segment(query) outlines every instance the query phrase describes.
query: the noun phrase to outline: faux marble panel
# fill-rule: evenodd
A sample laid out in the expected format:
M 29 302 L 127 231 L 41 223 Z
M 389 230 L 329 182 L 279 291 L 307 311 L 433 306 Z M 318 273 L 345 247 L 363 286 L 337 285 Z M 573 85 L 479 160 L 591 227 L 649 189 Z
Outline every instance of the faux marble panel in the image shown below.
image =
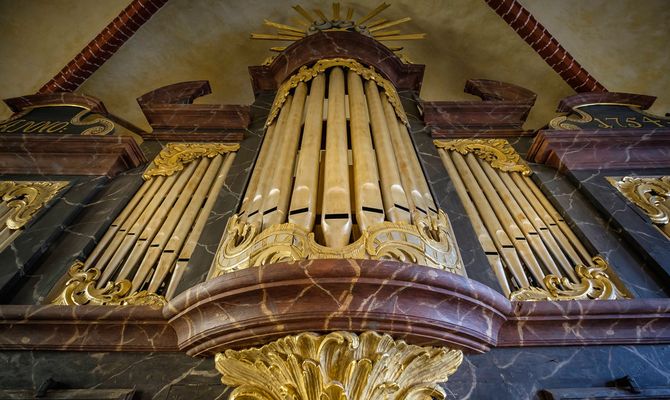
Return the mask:
M 56 284 L 66 276 L 66 272 L 75 259 L 84 259 L 93 249 L 96 243 L 141 184 L 144 166 L 123 174 L 108 182 L 106 178 L 82 178 L 67 194 L 63 200 L 64 205 L 75 210 L 74 215 L 67 218 L 67 214 L 56 209 L 42 222 L 53 229 L 63 230 L 64 234 L 52 241 L 44 243 L 45 251 L 36 253 L 39 259 L 35 261 L 34 269 L 25 275 L 21 284 L 11 295 L 10 304 L 40 304 Z M 78 198 L 72 197 L 75 193 L 79 194 Z M 31 247 L 27 252 L 34 251 Z M 71 191 L 78 188 L 78 192 Z
M 226 399 L 230 390 L 220 383 L 220 374 L 215 370 L 213 358 L 193 358 L 177 353 L 108 353 L 34 352 L 25 351 L 21 352 L 5 352 L 0 355 L 0 364 L 6 366 L 0 370 L 0 389 L 36 389 L 49 377 L 62 385 L 71 388 L 91 388 L 100 389 L 123 388 L 135 388 L 136 392 L 135 400 L 173 400 Z
M 652 224 L 642 210 L 632 204 L 604 178 L 611 176 L 617 177 L 628 176 L 649 176 L 670 175 L 670 169 L 646 169 L 643 170 L 574 171 L 570 173 L 571 178 L 581 185 L 582 191 L 605 217 L 607 221 L 626 241 L 631 247 L 636 249 L 645 262 L 649 269 L 653 270 L 666 287 L 670 287 L 670 240 Z
M 399 94 L 410 123 L 410 133 L 421 164 L 435 200 L 437 204 L 448 216 L 452 225 L 456 241 L 460 251 L 462 260 L 468 277 L 484 284 L 500 292 L 501 288 L 490 267 L 473 229 L 468 217 L 456 193 L 453 185 L 446 171 L 434 145 L 430 130 L 424 124 L 423 119 L 419 113 L 417 97 L 415 92 L 406 91 Z
M 205 280 L 208 272 L 225 229 L 228 218 L 238 210 L 240 201 L 249 179 L 265 132 L 264 125 L 274 99 L 274 93 L 263 93 L 258 96 L 251 108 L 251 124 L 245 132 L 245 139 L 241 142 L 234 161 L 221 191 L 204 228 L 192 257 L 177 290 L 177 294 Z
M 443 387 L 448 394 L 448 399 L 471 400 L 487 399 L 506 400 L 541 399 L 538 393 L 542 388 L 600 387 L 607 386 L 607 382 L 630 375 L 643 387 L 662 386 L 670 387 L 670 346 L 595 346 L 585 347 L 506 349 L 494 349 L 489 353 L 481 355 L 466 355 L 462 365 Z
M 532 177 L 551 201 L 586 247 L 594 253 L 602 254 L 606 258 L 618 277 L 622 280 L 625 287 L 636 297 L 648 298 L 659 297 L 667 297 L 664 286 L 647 267 L 639 267 L 645 264 L 635 251 L 630 248 L 628 241 L 617 233 L 600 214 L 592 202 L 582 192 L 578 186 L 579 182 L 571 182 L 568 177 L 547 166 L 531 164 L 534 173 Z M 600 174 L 596 171 L 591 174 L 582 176 L 582 180 L 591 182 Z M 604 173 L 600 179 L 604 181 Z
M 21 282 L 33 273 L 41 256 L 45 254 L 52 242 L 58 238 L 79 213 L 83 205 L 94 196 L 107 181 L 106 177 L 82 177 L 60 176 L 55 177 L 27 175 L 21 176 L 22 180 L 50 180 L 70 181 L 71 185 L 58 194 L 51 203 L 37 214 L 21 234 L 0 255 L 0 264 L 3 268 L 0 272 L 0 301 L 7 302 Z M 9 176 L 5 179 L 18 179 L 15 177 Z
M 512 349 L 493 349 L 490 353 L 478 355 L 467 354 L 459 370 L 443 385 L 449 399 L 470 400 L 494 399 L 509 400 L 540 399 L 538 392 L 544 388 L 603 387 L 613 380 L 629 374 L 642 387 L 670 387 L 670 346 L 649 346 L 612 346 Z M 34 389 L 49 377 L 72 388 L 91 388 L 102 389 L 135 387 L 138 400 L 213 399 L 227 399 L 231 390 L 220 384 L 220 377 L 211 358 L 192 358 L 178 353 L 97 353 L 27 352 L 5 352 L 0 355 L 0 362 L 7 367 L 0 370 L 0 389 L 18 388 Z

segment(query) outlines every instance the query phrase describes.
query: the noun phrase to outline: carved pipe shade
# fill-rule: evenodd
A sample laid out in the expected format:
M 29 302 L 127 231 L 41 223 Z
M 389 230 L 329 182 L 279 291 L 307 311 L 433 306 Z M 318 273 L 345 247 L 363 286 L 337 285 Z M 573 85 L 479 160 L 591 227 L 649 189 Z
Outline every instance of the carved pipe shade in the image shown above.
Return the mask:
M 56 304 L 80 305 L 85 304 L 140 304 L 161 305 L 174 296 L 178 285 L 232 164 L 239 145 L 218 143 L 169 143 L 156 157 L 144 174 L 144 183 L 109 228 L 85 262 L 77 261 L 70 268 L 68 280 L 52 301 Z
M 505 294 L 514 300 L 624 299 L 627 295 L 613 283 L 608 275 L 608 265 L 604 258 L 591 254 L 537 186 L 529 177 L 532 172 L 519 155 L 505 139 L 458 139 L 454 140 L 438 140 L 434 142 L 473 226 L 489 262 Z
M 313 68 L 303 68 L 280 87 L 274 103 L 279 116 L 270 115 L 266 135 L 239 212 L 230 219 L 210 273 L 210 278 L 242 268 L 293 260 L 327 258 L 390 259 L 426 265 L 465 275 L 448 218 L 435 204 L 404 122 L 404 114 L 393 85 L 371 69 L 350 59 L 320 60 Z

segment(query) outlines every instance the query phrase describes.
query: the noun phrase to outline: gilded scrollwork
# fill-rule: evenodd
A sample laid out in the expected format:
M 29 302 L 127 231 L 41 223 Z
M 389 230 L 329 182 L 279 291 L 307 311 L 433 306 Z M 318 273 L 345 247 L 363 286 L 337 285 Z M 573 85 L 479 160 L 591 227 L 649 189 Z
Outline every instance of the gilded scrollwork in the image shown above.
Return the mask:
M 108 282 L 101 288 L 97 288 L 98 281 L 100 277 L 100 271 L 95 268 L 84 269 L 84 264 L 80 261 L 76 261 L 69 269 L 70 278 L 66 283 L 64 288 L 60 293 L 52 302 L 52 304 L 61 305 L 147 305 L 155 308 L 159 308 L 166 304 L 165 298 L 159 295 L 145 291 L 130 293 L 132 284 L 127 280 L 122 280 L 118 282 Z
M 437 148 L 458 152 L 463 155 L 470 153 L 489 163 L 492 167 L 505 172 L 519 172 L 526 176 L 533 174 L 531 170 L 522 160 L 520 156 L 509 143 L 506 139 L 455 139 L 453 140 L 435 140 L 434 143 Z
M 266 127 L 272 124 L 289 94 L 290 90 L 296 87 L 300 82 L 308 82 L 321 73 L 332 67 L 345 67 L 358 74 L 363 78 L 374 82 L 383 89 L 391 104 L 394 108 L 398 117 L 406 124 L 409 124 L 398 95 L 393 84 L 383 77 L 371 67 L 366 67 L 353 59 L 335 58 L 320 60 L 310 67 L 304 66 L 279 87 L 268 118 L 266 123 Z
M 2 181 L 0 184 L 0 197 L 7 208 L 11 209 L 10 213 L 4 220 L 7 227 L 13 230 L 19 229 L 26 225 L 31 218 L 61 190 L 69 183 L 65 181 Z
M 169 176 L 184 169 L 184 165 L 203 157 L 207 157 L 211 158 L 221 154 L 237 151 L 239 148 L 239 144 L 220 143 L 168 143 L 164 149 L 159 153 L 142 176 L 146 181 L 156 176 Z
M 607 272 L 609 268 L 607 261 L 600 256 L 592 258 L 593 264 L 588 266 L 578 265 L 574 268 L 579 281 L 578 283 L 574 283 L 565 277 L 558 277 L 554 275 L 547 275 L 544 279 L 544 283 L 547 289 L 533 287 L 525 288 L 515 291 L 510 295 L 510 299 L 514 301 L 551 301 L 574 300 L 615 300 L 629 297 L 619 290 L 612 281 Z
M 82 120 L 91 112 L 86 109 L 76 114 L 70 121 L 70 124 L 77 126 L 86 126 L 93 125 L 92 127 L 84 130 L 80 135 L 88 135 L 103 136 L 113 131 L 115 124 L 110 120 L 105 118 L 99 117 L 86 121 Z
M 393 260 L 420 264 L 464 275 L 464 271 L 461 265 L 458 251 L 450 234 L 450 228 L 445 215 L 441 210 L 437 217 L 433 219 L 415 214 L 413 224 L 388 222 L 379 223 L 364 231 L 356 241 L 344 247 L 335 249 L 318 244 L 313 233 L 290 223 L 278 224 L 265 229 L 259 233 L 254 225 L 243 223 L 236 214 L 229 219 L 225 235 L 215 258 L 216 268 L 213 277 L 244 268 L 276 263 L 309 259 L 360 259 Z
M 652 223 L 659 226 L 669 239 L 670 237 L 670 176 L 650 177 L 635 177 L 627 176 L 619 179 L 613 178 L 608 178 L 608 181 L 624 195 L 629 201 L 637 206 L 648 216 Z
M 388 335 L 368 331 L 359 335 L 349 332 L 334 332 L 322 336 L 308 332 L 282 338 L 261 347 L 237 351 L 231 349 L 215 356 L 216 369 L 222 374 L 222 384 L 235 387 L 230 396 L 231 400 L 251 399 L 260 400 L 368 400 L 383 399 L 390 400 L 413 399 L 420 400 L 445 399 L 446 393 L 437 383 L 446 381 L 458 368 L 463 360 L 462 350 L 410 345 L 401 340 L 395 340 Z
M 553 129 L 560 130 L 578 130 L 582 129 L 574 123 L 584 124 L 593 121 L 593 116 L 586 112 L 576 107 L 572 109 L 574 110 L 575 115 L 560 116 L 553 119 L 549 122 L 549 126 Z

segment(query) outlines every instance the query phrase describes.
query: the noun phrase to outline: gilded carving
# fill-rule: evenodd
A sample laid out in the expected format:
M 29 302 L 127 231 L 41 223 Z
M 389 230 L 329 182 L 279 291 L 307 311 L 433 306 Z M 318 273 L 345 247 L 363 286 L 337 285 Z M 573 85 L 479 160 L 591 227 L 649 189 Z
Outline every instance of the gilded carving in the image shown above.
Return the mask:
M 290 90 L 296 87 L 301 82 L 307 82 L 311 80 L 319 74 L 330 68 L 338 66 L 345 67 L 360 75 L 364 79 L 373 81 L 383 89 L 389 101 L 394 108 L 398 117 L 407 125 L 408 121 L 403 109 L 398 95 L 392 83 L 385 79 L 371 67 L 369 68 L 364 66 L 353 59 L 334 58 L 320 60 L 311 67 L 303 66 L 297 73 L 292 76 L 279 87 L 267 121 L 266 126 L 270 126 L 276 117 L 289 94 Z
M 97 288 L 98 281 L 100 277 L 100 271 L 95 268 L 84 269 L 84 264 L 80 261 L 76 261 L 69 269 L 70 278 L 66 283 L 64 288 L 60 294 L 52 301 L 52 304 L 61 305 L 147 305 L 156 308 L 160 308 L 167 303 L 165 298 L 154 293 L 150 293 L 146 291 L 142 291 L 130 294 L 131 288 L 131 282 L 127 280 L 122 280 L 118 282 L 107 282 L 105 286 L 101 288 Z
M 2 181 L 0 184 L 0 196 L 7 207 L 11 209 L 10 213 L 5 219 L 6 226 L 10 229 L 14 230 L 22 228 L 34 215 L 38 211 L 47 203 L 63 188 L 68 185 L 68 182 L 62 181 L 46 182 L 48 181 Z
M 573 111 L 577 114 L 575 115 L 560 116 L 553 119 L 549 122 L 549 126 L 553 129 L 560 130 L 580 130 L 581 128 L 574 123 L 588 123 L 594 120 L 590 114 L 575 107 Z
M 408 344 L 401 340 L 396 341 L 388 335 L 368 331 L 359 335 L 348 332 L 335 332 L 322 336 L 308 332 L 282 338 L 259 348 L 252 348 L 240 351 L 230 350 L 217 354 L 215 360 L 217 370 L 222 374 L 222 383 L 236 388 L 230 394 L 230 400 L 252 399 L 257 400 L 356 400 L 445 399 L 446 393 L 437 383 L 446 381 L 457 369 L 463 361 L 463 351 L 446 348 L 424 347 Z
M 111 132 L 114 128 L 114 123 L 108 119 L 100 117 L 87 121 L 81 120 L 91 111 L 87 110 L 83 110 L 74 116 L 70 121 L 71 125 L 80 126 L 96 125 L 83 131 L 80 135 L 88 135 L 103 136 Z
M 659 226 L 669 239 L 670 237 L 670 176 L 650 177 L 634 177 L 628 176 L 620 179 L 612 178 L 608 178 L 609 182 L 615 187 L 631 202 L 641 209 L 650 219 L 652 223 Z
M 442 210 L 434 220 L 416 213 L 413 224 L 385 222 L 374 225 L 362 233 L 360 238 L 354 242 L 341 248 L 332 248 L 320 245 L 315 240 L 314 234 L 292 223 L 273 225 L 259 233 L 254 225 L 241 222 L 238 215 L 232 216 L 228 222 L 225 235 L 216 256 L 213 277 L 237 270 L 262 265 L 309 259 L 361 259 L 392 260 L 420 264 L 464 275 L 457 249 L 450 235 L 449 224 Z
M 505 172 L 519 172 L 526 176 L 530 175 L 532 171 L 521 159 L 519 155 L 509 143 L 506 139 L 456 139 L 452 140 L 434 140 L 435 147 L 452 151 L 456 151 L 463 155 L 470 153 L 489 163 L 492 167 Z
M 183 170 L 185 164 L 187 164 L 199 158 L 206 157 L 212 158 L 218 155 L 239 150 L 239 144 L 213 143 L 168 143 L 164 149 L 159 153 L 148 168 L 143 175 L 144 180 L 148 180 L 155 176 L 169 176 L 179 171 Z
M 580 282 L 578 283 L 572 283 L 567 277 L 558 277 L 554 275 L 547 275 L 544 279 L 544 283 L 547 289 L 534 287 L 524 288 L 513 292 L 510 296 L 511 301 L 540 301 L 587 300 L 615 300 L 629 297 L 620 291 L 612 281 L 607 272 L 609 265 L 602 257 L 597 256 L 592 259 L 594 265 L 585 266 L 580 264 L 575 267 L 575 272 Z

